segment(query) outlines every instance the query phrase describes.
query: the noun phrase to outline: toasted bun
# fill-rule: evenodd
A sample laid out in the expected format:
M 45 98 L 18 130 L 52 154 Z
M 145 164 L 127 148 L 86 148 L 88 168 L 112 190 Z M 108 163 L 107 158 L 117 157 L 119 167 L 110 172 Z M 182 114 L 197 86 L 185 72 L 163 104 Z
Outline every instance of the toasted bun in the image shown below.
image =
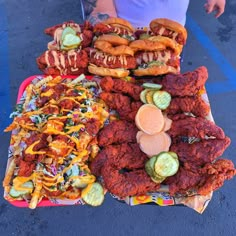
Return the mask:
M 129 40 L 121 37 L 117 35 L 114 35 L 104 34 L 100 36 L 96 39 L 99 40 L 106 41 L 110 43 L 114 46 L 123 45 L 127 45 L 129 44 Z
M 179 23 L 175 21 L 169 19 L 163 18 L 159 18 L 152 20 L 149 25 L 151 30 L 152 31 L 154 32 L 156 27 L 160 25 L 164 26 L 166 28 L 182 34 L 185 42 L 186 42 L 187 38 L 187 32 L 186 28 Z
M 114 25 L 119 26 L 124 28 L 132 32 L 136 31 L 135 30 L 131 24 L 126 20 L 121 18 L 113 17 L 111 17 L 102 22 L 105 24 L 112 25 Z
M 108 54 L 115 56 L 123 55 L 132 56 L 134 55 L 134 51 L 129 46 L 123 45 L 118 46 L 114 47 L 113 48 L 112 44 L 106 41 L 98 40 L 96 40 L 94 44 L 94 47 Z
M 99 67 L 93 64 L 90 64 L 88 67 L 88 71 L 92 74 L 93 74 L 101 76 L 109 76 L 116 77 L 120 78 L 125 77 L 129 75 L 129 70 L 124 69 L 120 68 L 116 69 L 105 68 L 103 67 Z
M 129 46 L 135 51 L 155 51 L 162 50 L 166 49 L 166 46 L 164 44 L 157 41 L 153 41 L 146 39 L 142 40 L 136 40 L 130 43 Z
M 152 75 L 154 76 L 161 75 L 169 73 L 175 73 L 175 74 L 179 73 L 179 70 L 173 67 L 165 65 L 161 65 L 163 66 L 155 66 L 144 69 L 138 69 L 134 70 L 134 75 L 137 76 L 141 76 Z
M 173 49 L 176 55 L 180 55 L 181 51 L 182 53 L 183 46 L 179 44 L 175 41 L 170 38 L 166 37 L 164 37 L 159 35 L 157 36 L 152 36 L 147 39 L 151 41 L 156 41 L 161 43 L 165 45 L 165 46 L 170 48 Z

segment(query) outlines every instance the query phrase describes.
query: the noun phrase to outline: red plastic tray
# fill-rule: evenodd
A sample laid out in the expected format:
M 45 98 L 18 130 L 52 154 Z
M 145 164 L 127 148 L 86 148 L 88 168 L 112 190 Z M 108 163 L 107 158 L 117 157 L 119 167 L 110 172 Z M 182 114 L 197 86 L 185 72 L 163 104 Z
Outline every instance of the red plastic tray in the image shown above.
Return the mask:
M 18 91 L 17 99 L 17 103 L 19 102 L 24 92 L 27 87 L 31 82 L 34 79 L 40 76 L 41 77 L 46 77 L 46 75 L 34 75 L 25 79 L 21 84 Z M 64 206 L 69 204 L 60 204 L 52 203 L 49 199 L 43 198 L 40 203 L 37 204 L 37 207 L 57 206 Z M 11 201 L 6 199 L 8 202 L 17 207 L 23 207 L 21 208 L 28 207 L 29 204 L 27 202 L 23 200 L 19 200 Z M 74 79 L 78 77 L 78 76 L 67 75 L 65 76 L 60 76 L 63 78 L 69 78 Z M 94 77 L 92 76 L 86 76 L 86 79 L 90 80 Z

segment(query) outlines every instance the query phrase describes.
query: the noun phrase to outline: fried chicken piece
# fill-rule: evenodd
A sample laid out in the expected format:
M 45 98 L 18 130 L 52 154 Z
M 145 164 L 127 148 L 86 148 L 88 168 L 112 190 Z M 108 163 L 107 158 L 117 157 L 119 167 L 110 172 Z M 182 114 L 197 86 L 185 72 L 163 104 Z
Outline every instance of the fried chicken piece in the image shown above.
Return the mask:
M 174 114 L 187 112 L 191 113 L 196 116 L 205 117 L 209 114 L 210 110 L 210 106 L 199 96 L 193 96 L 189 97 L 173 97 L 169 106 L 165 111 L 169 116 L 169 114 L 174 115 Z
M 110 123 L 110 124 L 106 126 L 99 132 L 98 137 L 98 142 L 99 146 L 104 147 L 102 146 L 107 146 L 111 144 L 129 142 L 136 142 L 136 134 L 138 131 L 138 130 L 134 123 L 123 120 L 117 120 Z
M 172 121 L 173 121 L 170 130 L 167 131 L 172 138 L 180 136 L 194 137 L 204 139 L 206 138 L 206 136 L 210 137 L 214 137 L 218 139 L 224 139 L 225 137 L 224 131 L 218 126 L 213 122 L 200 117 L 182 116 L 178 116 L 177 114 L 178 119 L 175 119 L 175 116 L 171 117 Z
M 89 47 L 91 45 L 93 38 L 94 35 L 92 31 L 90 30 L 84 30 L 82 34 L 81 35 L 82 39 L 83 39 L 81 43 L 81 47 L 84 48 Z
M 116 93 L 102 92 L 99 96 L 109 107 L 109 108 L 117 110 L 121 110 L 122 108 L 130 110 L 131 99 L 127 96 L 125 96 L 121 94 Z
M 35 162 L 25 161 L 21 159 L 19 163 L 19 167 L 18 176 L 20 176 L 29 177 L 33 172 L 35 170 L 36 164 Z
M 143 168 L 147 160 L 147 156 L 143 153 L 141 151 L 138 144 L 136 143 L 121 143 L 123 144 L 113 145 L 109 145 L 105 147 L 105 148 L 101 150 L 92 162 L 90 166 L 90 169 L 93 175 L 100 176 L 101 174 L 101 170 L 103 166 L 106 161 L 111 159 L 120 165 L 122 165 L 122 163 L 120 163 L 126 159 L 130 161 L 129 162 L 126 166 L 127 169 L 132 169 Z
M 100 127 L 101 125 L 99 120 L 94 119 L 90 119 L 85 125 L 85 129 L 88 134 L 92 136 L 96 136 L 100 129 Z
M 56 50 L 49 50 L 40 55 L 37 59 L 38 68 L 45 74 L 50 75 L 79 75 L 85 73 L 86 73 L 88 64 L 88 57 L 87 53 L 83 50 L 70 50 L 69 52 Z
M 144 195 L 148 193 L 149 192 L 155 192 L 160 188 L 160 184 L 155 183 L 151 179 L 147 174 L 144 169 L 130 171 L 123 174 L 120 173 L 120 169 L 115 166 L 112 165 L 112 161 L 111 163 L 110 161 L 105 163 L 103 168 L 102 169 L 102 174 L 104 182 L 104 184 L 107 190 L 111 193 L 121 198 L 124 198 L 130 196 L 135 196 Z
M 54 37 L 55 31 L 59 28 L 64 28 L 68 26 L 71 27 L 71 26 L 73 27 L 80 28 L 80 26 L 72 20 L 65 22 L 61 24 L 59 24 L 49 27 L 44 30 L 44 33 L 52 37 Z
M 130 121 L 134 121 L 136 113 L 141 106 L 143 104 L 140 102 L 132 102 L 131 98 L 127 96 L 117 93 L 113 93 L 103 92 L 101 93 L 100 94 L 100 98 L 112 109 L 116 110 L 120 116 L 121 119 L 124 119 Z
M 133 98 L 134 100 L 139 101 L 140 99 L 140 94 L 143 89 L 141 86 L 134 83 L 129 82 L 119 79 L 111 79 L 113 78 L 108 76 L 101 79 L 103 80 L 100 81 L 100 85 L 104 92 L 113 92 L 126 94 Z
M 141 102 L 137 101 L 135 102 L 131 102 L 130 110 L 128 109 L 122 109 L 124 108 L 117 110 L 119 114 L 121 119 L 127 120 L 130 121 L 134 121 L 135 119 L 135 117 L 139 109 L 143 104 Z
M 187 72 L 183 74 L 168 74 L 164 77 L 162 81 L 163 89 L 164 90 L 168 92 L 173 96 L 181 96 L 179 97 L 192 96 L 197 95 L 200 89 L 203 88 L 208 77 L 208 72 L 206 67 L 202 66 L 191 72 Z
M 160 184 L 154 183 L 145 171 L 144 166 L 147 159 L 146 155 L 140 151 L 138 144 L 132 144 L 127 143 L 120 145 L 116 146 L 114 145 L 108 146 L 105 152 L 100 155 L 99 160 L 91 169 L 96 171 L 97 174 L 100 174 L 100 169 L 104 182 L 104 184 L 108 191 L 120 197 L 124 197 L 138 195 L 146 194 L 148 192 L 155 191 L 160 188 Z
M 171 145 L 170 150 L 178 154 L 179 160 L 183 162 L 188 162 L 186 163 L 192 164 L 196 166 L 201 166 L 207 163 L 210 163 L 222 155 L 231 142 L 229 137 L 225 137 L 225 139 L 214 139 L 202 140 L 199 142 L 195 142 L 191 144 L 187 143 L 182 143 L 184 142 L 173 144 Z
M 89 51 L 90 58 L 89 62 L 92 64 L 95 64 L 96 66 L 108 68 L 113 69 L 121 68 L 128 69 L 135 69 L 136 67 L 136 61 L 134 57 L 132 56 L 124 55 L 116 56 L 108 54 L 104 52 L 95 50 L 90 48 L 85 50 Z M 120 59 L 121 57 L 126 58 L 123 60 Z M 125 59 L 126 63 L 124 63 L 124 61 Z
M 79 45 L 83 48 L 90 46 L 93 38 L 93 28 L 91 24 L 87 21 L 82 25 L 78 24 L 73 21 L 67 21 L 69 22 L 65 22 L 62 24 L 58 24 L 56 25 L 45 29 L 44 33 L 51 36 L 55 39 L 53 41 L 49 42 L 48 47 L 48 49 L 53 50 L 60 50 L 61 48 L 61 44 L 62 38 L 61 40 L 63 30 L 67 27 L 73 28 L 76 33 L 76 35 L 80 37 L 82 40 L 81 44 Z
M 187 162 L 182 168 L 181 166 L 176 175 L 170 177 L 165 180 L 165 184 L 168 184 L 169 186 L 170 195 L 180 194 L 189 195 L 187 194 L 197 193 L 202 195 L 206 195 L 213 191 L 214 191 L 222 186 L 225 180 L 228 180 L 232 178 L 236 175 L 236 170 L 232 161 L 224 159 L 220 159 L 213 163 L 208 163 L 201 168 L 197 168 L 196 166 L 190 165 Z
M 125 28 L 119 27 L 118 29 L 118 27 L 114 25 L 115 26 L 111 25 L 108 25 L 101 22 L 100 22 L 95 25 L 94 24 L 94 29 L 93 29 L 95 34 L 98 35 L 113 33 L 115 33 L 119 35 L 128 35 L 130 34 L 130 30 L 129 30 Z
M 201 174 L 204 176 L 201 180 L 199 184 L 198 190 L 198 194 L 205 195 L 207 195 L 210 191 L 214 191 L 218 189 L 223 185 L 225 180 L 229 180 L 233 178 L 236 174 L 236 170 L 232 161 L 224 159 L 220 159 L 218 160 L 212 164 L 209 163 L 204 166 L 201 170 Z

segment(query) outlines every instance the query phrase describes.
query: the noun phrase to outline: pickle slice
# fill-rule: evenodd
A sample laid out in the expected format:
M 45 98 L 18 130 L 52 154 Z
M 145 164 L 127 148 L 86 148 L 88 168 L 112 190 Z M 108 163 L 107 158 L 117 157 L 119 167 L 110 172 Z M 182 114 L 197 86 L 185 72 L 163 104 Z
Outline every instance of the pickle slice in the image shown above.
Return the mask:
M 69 47 L 78 46 L 81 42 L 81 38 L 79 36 L 71 34 L 67 34 L 66 36 L 65 34 L 65 37 L 63 41 L 63 46 L 65 47 Z
M 177 157 L 173 155 L 173 152 L 171 152 L 171 154 L 168 152 L 162 152 L 156 157 L 156 161 L 154 165 L 154 170 L 156 174 L 157 175 L 161 177 L 166 177 L 171 176 L 177 173 L 179 166 L 179 162 Z
M 159 109 L 164 110 L 170 105 L 171 100 L 171 96 L 168 92 L 164 91 L 156 91 L 153 95 L 153 100 L 155 104 Z
M 146 93 L 150 90 L 144 89 L 140 94 L 140 99 L 142 102 L 146 104 L 147 103 L 146 98 Z
M 81 196 L 84 201 L 88 204 L 92 206 L 98 206 L 102 204 L 104 200 L 104 192 L 103 188 L 100 183 L 95 182 L 90 184 L 85 188 L 82 191 L 82 192 Z
M 13 187 L 15 186 L 12 186 L 9 192 L 9 195 L 14 198 L 16 198 L 21 197 L 21 196 L 26 194 L 31 193 L 34 187 L 32 182 L 31 181 L 27 181 L 29 182 L 26 182 L 22 184 L 22 188 L 25 188 L 25 190 L 17 190 Z
M 152 176 L 151 178 L 153 182 L 157 183 L 158 184 L 164 181 L 166 177 Z
M 153 177 L 155 174 L 154 170 L 154 166 L 156 161 L 157 156 L 154 156 L 152 157 L 146 162 L 145 166 L 145 170 L 150 177 Z
M 66 35 L 69 34 L 76 35 L 76 31 L 70 27 L 69 26 L 67 27 L 63 30 L 61 38 L 63 42 L 63 40 L 64 40 Z
M 143 85 L 142 85 L 144 88 L 158 90 L 162 88 L 162 85 L 161 84 L 147 83 L 143 83 Z
M 147 90 L 146 96 L 146 100 L 148 104 L 152 104 L 155 105 L 153 99 L 153 95 L 155 92 L 155 90 L 149 90 L 148 92 Z

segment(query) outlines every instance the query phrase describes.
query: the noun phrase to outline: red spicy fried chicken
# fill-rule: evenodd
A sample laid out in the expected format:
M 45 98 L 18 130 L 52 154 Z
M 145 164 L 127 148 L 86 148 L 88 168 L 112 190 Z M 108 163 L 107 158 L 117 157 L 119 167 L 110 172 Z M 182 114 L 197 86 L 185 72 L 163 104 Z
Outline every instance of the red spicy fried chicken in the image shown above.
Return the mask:
M 91 24 L 87 21 L 85 21 L 83 25 L 78 24 L 73 21 L 69 21 L 61 24 L 58 24 L 54 26 L 47 28 L 44 30 L 45 34 L 52 36 L 54 39 L 54 40 L 48 43 L 48 49 L 53 50 L 51 49 L 57 50 L 61 49 L 62 39 L 63 31 L 64 31 L 66 27 L 67 29 L 70 28 L 71 34 L 73 31 L 73 33 L 81 38 L 81 42 L 80 46 L 83 48 L 90 46 L 91 43 L 93 38 L 93 28 Z
M 184 113 L 186 112 L 191 113 L 196 116 L 205 117 L 209 114 L 210 110 L 210 106 L 199 96 L 191 96 L 187 97 L 172 97 L 171 102 L 169 106 L 165 111 L 168 115 L 169 114 L 173 115 L 179 113 Z
M 40 55 L 37 59 L 38 68 L 45 74 L 50 75 L 79 75 L 85 73 L 86 73 L 88 64 L 88 57 L 87 53 L 83 50 L 75 50 L 65 51 L 53 50 L 49 50 Z
M 126 94 L 130 96 L 135 100 L 139 101 L 140 99 L 140 94 L 143 89 L 142 87 L 134 83 L 128 82 L 123 80 L 115 79 L 111 79 L 113 78 L 108 76 L 101 79 L 103 80 L 100 81 L 100 85 L 103 90 L 104 91 L 109 92 L 113 92 Z
M 214 164 L 209 163 L 204 166 L 201 171 L 201 173 L 203 177 L 200 182 L 198 189 L 198 194 L 205 195 L 209 193 L 210 191 L 214 191 L 218 189 L 223 185 L 225 180 L 229 180 L 233 178 L 236 174 L 236 170 L 232 161 L 224 159 L 220 159 L 213 163 Z
M 110 108 L 116 110 L 120 116 L 121 119 L 124 119 L 129 121 L 133 121 L 138 110 L 141 107 L 142 103 L 138 101 L 136 101 L 132 102 L 131 98 L 127 96 L 123 95 L 119 93 L 115 93 L 101 92 L 99 96 Z
M 101 167 L 101 172 L 104 182 L 104 184 L 108 191 L 120 197 L 123 197 L 146 194 L 148 192 L 153 192 L 159 189 L 160 185 L 153 182 L 146 172 L 144 168 L 145 163 L 147 159 L 146 155 L 140 151 L 138 144 L 133 144 L 128 143 L 116 146 L 111 145 L 111 154 L 105 153 L 108 155 L 102 160 L 106 159 L 103 164 L 97 165 L 99 174 L 99 167 Z
M 198 142 L 195 142 L 191 144 L 182 142 L 174 144 L 171 145 L 170 150 L 178 154 L 179 160 L 182 162 L 188 163 L 197 166 L 201 166 L 207 163 L 210 163 L 223 154 L 226 149 L 230 144 L 230 138 L 226 137 L 224 138 L 226 139 L 214 139 L 202 140 Z
M 98 142 L 99 146 L 106 146 L 111 144 L 129 142 L 135 142 L 136 140 L 136 134 L 138 131 L 138 130 L 134 123 L 122 120 L 117 120 L 110 123 L 110 124 L 106 126 L 99 132 L 98 137 Z
M 187 116 L 184 115 L 180 117 L 178 116 L 179 119 L 176 120 L 174 116 L 170 118 L 173 120 L 170 130 L 168 130 L 168 134 L 173 138 L 180 136 L 191 137 L 205 139 L 207 135 L 209 137 L 214 137 L 218 139 L 224 139 L 225 137 L 224 131 L 218 126 L 213 122 L 204 118 Z
M 125 160 L 123 159 L 127 159 L 129 160 L 129 164 L 127 164 L 126 168 L 128 169 L 132 169 L 143 168 L 147 159 L 146 155 L 143 153 L 141 151 L 138 144 L 134 143 L 121 143 L 123 144 L 113 145 L 109 145 L 105 147 L 105 148 L 101 150 L 92 162 L 90 167 L 91 171 L 94 175 L 99 176 L 101 175 L 101 168 L 102 170 L 104 164 L 107 160 L 111 159 L 121 165 L 120 161 L 121 162 Z M 137 160 L 137 156 L 139 157 Z
M 102 177 L 103 175 L 104 184 L 106 188 L 110 193 L 114 194 L 119 197 L 122 198 L 130 196 L 138 196 L 147 194 L 147 192 L 155 192 L 160 188 L 160 184 L 153 182 L 144 169 L 134 170 L 129 172 L 121 173 L 120 174 L 120 169 L 122 169 L 122 167 L 118 168 L 118 167 L 114 165 L 112 161 L 109 161 L 104 164 L 104 168 L 102 168 Z
M 168 92 L 173 96 L 178 96 L 182 97 L 187 96 L 193 96 L 197 94 L 198 94 L 199 90 L 203 88 L 208 77 L 208 72 L 206 67 L 202 66 L 191 72 L 187 72 L 183 74 L 168 74 L 164 77 L 162 81 L 163 89 L 164 90 Z
M 233 178 L 236 173 L 236 170 L 232 161 L 224 159 L 220 159 L 213 163 L 208 163 L 201 168 L 195 167 L 186 163 L 184 166 L 179 169 L 176 175 L 169 177 L 165 180 L 165 184 L 168 184 L 169 186 L 170 195 L 180 194 L 184 194 L 184 195 L 192 193 L 197 193 L 202 195 L 206 195 L 213 191 L 217 190 L 219 188 L 223 185 L 224 181 Z

